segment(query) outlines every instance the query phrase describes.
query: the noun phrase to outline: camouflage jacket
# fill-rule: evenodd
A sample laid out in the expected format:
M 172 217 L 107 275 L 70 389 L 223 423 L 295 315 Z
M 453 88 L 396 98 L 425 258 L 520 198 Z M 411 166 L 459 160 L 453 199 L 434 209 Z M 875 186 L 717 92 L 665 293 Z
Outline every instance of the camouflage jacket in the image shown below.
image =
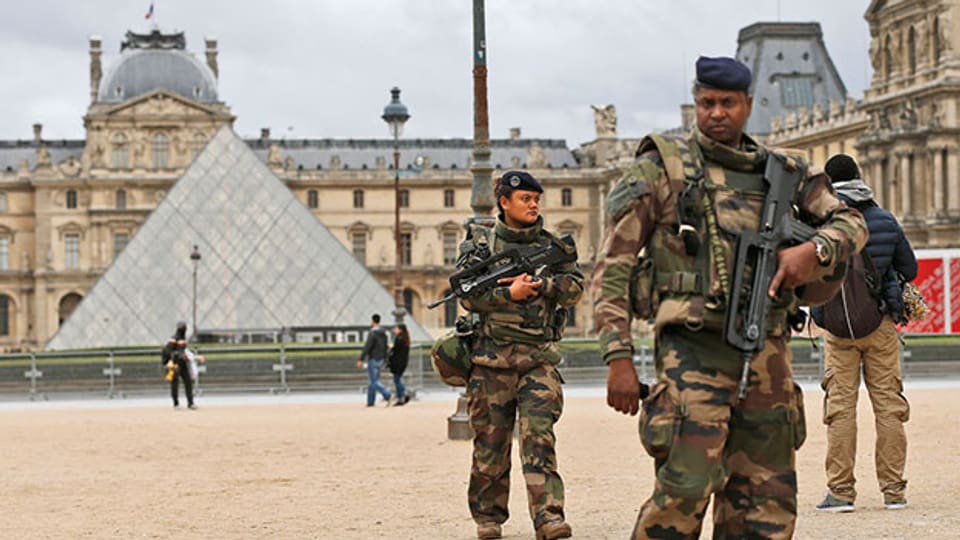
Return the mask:
M 636 162 L 609 193 L 607 209 L 610 220 L 598 257 L 591 286 L 595 307 L 595 322 L 604 361 L 632 356 L 630 281 L 642 250 L 653 259 L 655 274 L 653 321 L 655 330 L 667 324 L 688 323 L 694 306 L 702 309 L 701 324 L 722 328 L 724 313 L 722 309 L 710 311 L 708 298 L 727 296 L 718 273 L 718 263 L 732 272 L 738 232 L 757 229 L 765 192 L 761 178 L 770 151 L 746 136 L 738 149 L 716 143 L 694 130 L 689 136 L 664 146 L 673 150 L 663 156 L 648 136 L 641 145 Z M 798 187 L 795 202 L 800 220 L 818 228 L 818 235 L 832 246 L 831 264 L 817 267 L 814 280 L 835 279 L 844 272 L 848 256 L 862 249 L 868 234 L 861 215 L 838 200 L 829 180 L 823 174 L 815 175 L 809 171 Z M 684 188 L 683 171 L 692 165 L 683 161 L 682 144 L 691 149 L 686 155 L 700 156 L 705 180 L 713 186 L 705 207 L 711 202 L 721 250 L 714 250 L 703 224 L 707 208 L 701 208 L 701 222 L 694 225 L 702 242 L 697 258 L 686 255 L 678 223 L 678 201 Z M 782 331 L 787 310 L 795 307 L 797 302 L 791 291 L 787 291 L 778 313 L 781 317 L 770 329 Z M 795 166 L 807 167 L 802 161 L 790 156 L 787 160 Z M 706 266 L 708 275 L 699 275 Z
M 480 335 L 491 339 L 498 345 L 513 343 L 538 344 L 560 340 L 564 328 L 566 308 L 579 302 L 583 292 L 583 276 L 576 262 L 545 269 L 540 276 L 544 281 L 539 295 L 520 301 L 511 300 L 507 286 L 498 286 L 479 295 L 466 297 L 461 301 L 464 308 L 479 315 L 481 324 Z M 542 227 L 542 216 L 532 227 L 514 230 L 498 219 L 492 230 L 481 231 L 478 225 L 471 229 L 471 233 L 460 247 L 460 265 L 465 267 L 480 242 L 487 242 L 491 253 L 499 253 L 512 247 L 541 246 L 554 241 L 553 235 Z

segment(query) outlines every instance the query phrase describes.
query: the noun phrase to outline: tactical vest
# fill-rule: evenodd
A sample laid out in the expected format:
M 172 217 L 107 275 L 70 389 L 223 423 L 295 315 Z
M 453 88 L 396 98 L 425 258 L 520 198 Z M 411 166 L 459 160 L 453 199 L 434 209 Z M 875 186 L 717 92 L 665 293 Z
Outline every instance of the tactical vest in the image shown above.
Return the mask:
M 538 344 L 560 340 L 566 325 L 567 310 L 557 306 L 556 302 L 542 296 L 536 296 L 521 302 L 512 303 L 509 309 L 502 309 L 491 313 L 471 314 L 475 319 L 477 331 L 480 335 L 491 338 L 501 344 L 511 342 Z M 470 224 L 467 237 L 472 241 L 472 246 L 468 245 L 459 256 L 458 265 L 468 257 L 475 256 L 482 259 L 506 249 L 502 239 L 498 239 L 493 227 L 479 224 Z M 560 241 L 553 233 L 542 228 L 535 243 L 540 244 Z
M 633 316 L 652 321 L 656 329 L 669 324 L 684 324 L 690 329 L 722 328 L 725 315 L 725 302 L 729 295 L 730 273 L 733 269 L 737 238 L 741 231 L 757 230 L 766 190 L 762 171 L 751 173 L 733 171 L 705 161 L 697 144 L 691 139 L 649 135 L 641 142 L 637 155 L 655 150 L 660 157 L 667 182 L 659 182 L 640 189 L 641 180 L 634 175 L 628 175 L 624 182 L 636 186 L 624 188 L 631 198 L 650 193 L 653 211 L 659 218 L 633 270 L 629 291 Z M 775 332 L 784 330 L 786 309 L 776 309 L 771 312 L 768 328 Z M 611 197 L 624 195 L 611 193 Z

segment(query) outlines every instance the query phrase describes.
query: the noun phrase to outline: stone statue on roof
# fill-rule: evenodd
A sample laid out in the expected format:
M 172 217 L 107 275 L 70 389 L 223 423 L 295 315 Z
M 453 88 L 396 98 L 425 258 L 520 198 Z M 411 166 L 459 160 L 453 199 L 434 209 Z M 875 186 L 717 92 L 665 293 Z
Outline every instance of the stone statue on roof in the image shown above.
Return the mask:
M 617 119 L 616 110 L 614 104 L 610 104 L 603 107 L 595 105 L 590 106 L 594 109 L 596 136 L 598 138 L 616 138 Z
M 278 144 L 274 143 L 270 145 L 268 150 L 267 161 L 268 166 L 273 167 L 278 167 L 282 166 L 282 156 L 280 148 Z

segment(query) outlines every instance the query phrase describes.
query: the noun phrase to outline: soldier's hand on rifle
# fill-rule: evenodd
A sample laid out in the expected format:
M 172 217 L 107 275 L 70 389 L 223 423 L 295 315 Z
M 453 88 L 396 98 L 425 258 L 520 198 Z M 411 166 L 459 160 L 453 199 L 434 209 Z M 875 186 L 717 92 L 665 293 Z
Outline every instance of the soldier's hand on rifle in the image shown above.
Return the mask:
M 521 275 L 498 279 L 498 284 L 503 285 L 509 284 L 509 292 L 511 300 L 519 301 L 539 295 L 539 288 L 543 283 L 543 279 L 536 279 L 528 274 L 519 274 Z
M 778 254 L 778 269 L 771 281 L 768 295 L 775 298 L 780 288 L 793 288 L 808 283 L 813 279 L 815 270 L 819 263 L 816 254 L 816 246 L 811 242 L 805 242 L 801 244 L 780 250 Z
M 639 404 L 641 397 L 641 386 L 631 358 L 621 358 L 610 361 L 609 366 L 607 386 L 607 405 L 624 414 L 636 415 L 639 409 Z

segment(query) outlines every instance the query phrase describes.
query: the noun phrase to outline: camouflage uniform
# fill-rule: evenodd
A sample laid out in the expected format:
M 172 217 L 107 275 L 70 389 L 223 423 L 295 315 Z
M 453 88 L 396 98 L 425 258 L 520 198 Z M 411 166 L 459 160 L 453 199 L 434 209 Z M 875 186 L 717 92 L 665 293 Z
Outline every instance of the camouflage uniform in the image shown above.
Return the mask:
M 468 492 L 468 501 L 472 516 L 478 524 L 504 523 L 508 517 L 509 474 L 511 467 L 510 453 L 515 419 L 519 411 L 520 455 L 527 487 L 529 508 L 535 529 L 545 523 L 563 520 L 564 489 L 557 467 L 553 426 L 561 415 L 563 404 L 562 379 L 556 367 L 561 358 L 555 342 L 560 339 L 565 320 L 565 308 L 578 303 L 583 291 L 583 277 L 576 262 L 545 270 L 539 295 L 522 301 L 511 301 L 507 287 L 497 287 L 484 294 L 463 299 L 464 307 L 478 316 L 480 326 L 472 360 L 473 366 L 467 389 L 469 417 L 474 434 L 472 467 Z M 489 233 L 473 227 L 470 237 L 460 246 L 461 260 L 477 247 L 478 236 L 488 236 L 490 253 L 498 253 L 511 247 L 541 245 L 553 241 L 551 234 L 542 229 L 542 217 L 537 223 L 525 229 L 511 229 L 500 219 Z
M 633 538 L 698 538 L 708 499 L 714 494 L 714 538 L 745 537 L 790 538 L 796 517 L 795 452 L 805 437 L 801 392 L 792 379 L 786 315 L 798 302 L 792 291 L 785 291 L 770 315 L 765 348 L 753 359 L 746 399 L 736 399 L 742 356 L 723 339 L 724 300 L 734 262 L 738 233 L 757 229 L 765 191 L 762 178 L 769 151 L 744 135 L 739 149 L 723 146 L 694 130 L 688 138 L 673 140 L 647 137 L 641 145 L 636 162 L 609 194 L 608 208 L 612 221 L 599 255 L 592 286 L 600 345 L 606 361 L 633 356 L 630 324 L 635 313 L 653 320 L 656 337 L 656 367 L 659 380 L 641 406 L 640 437 L 647 452 L 655 458 L 656 481 L 653 495 L 641 508 Z M 817 267 L 815 280 L 836 280 L 845 271 L 844 262 L 866 242 L 866 229 L 859 212 L 845 207 L 835 196 L 828 179 L 810 175 L 799 185 L 795 202 L 804 221 L 819 227 L 817 235 L 830 244 L 834 255 L 830 264 Z M 694 205 L 692 226 L 701 244 L 690 256 L 679 228 L 678 205 L 689 179 L 704 178 L 701 206 Z M 647 281 L 638 280 L 635 268 L 649 268 Z M 804 167 L 803 163 L 788 157 L 789 166 Z

